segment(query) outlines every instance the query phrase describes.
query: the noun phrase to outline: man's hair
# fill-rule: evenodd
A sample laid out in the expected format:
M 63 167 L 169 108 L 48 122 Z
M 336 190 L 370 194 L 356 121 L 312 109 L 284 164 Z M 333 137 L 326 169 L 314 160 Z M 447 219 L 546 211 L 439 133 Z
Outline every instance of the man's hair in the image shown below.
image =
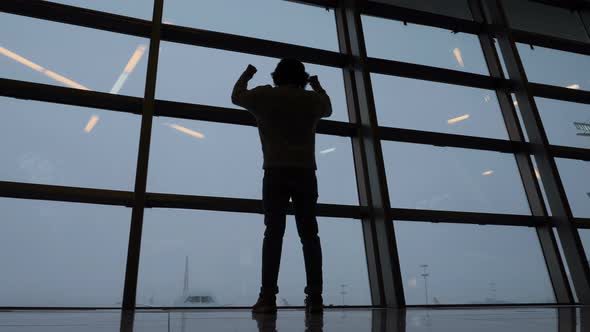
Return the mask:
M 309 75 L 305 70 L 303 63 L 296 59 L 292 58 L 283 58 L 278 64 L 275 70 L 271 75 L 276 86 L 279 86 L 289 84 L 293 84 L 299 87 L 303 88 L 307 85 L 308 81 Z

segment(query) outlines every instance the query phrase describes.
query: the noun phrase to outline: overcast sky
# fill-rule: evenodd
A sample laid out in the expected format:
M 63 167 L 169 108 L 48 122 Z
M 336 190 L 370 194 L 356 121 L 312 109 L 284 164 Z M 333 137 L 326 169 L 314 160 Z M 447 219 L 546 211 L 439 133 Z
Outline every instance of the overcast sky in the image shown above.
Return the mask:
M 0 306 L 114 306 L 121 302 L 131 210 L 123 207 L 8 199 L 0 199 L 3 226 L 0 235 Z M 515 302 L 552 302 L 553 295 L 536 234 L 533 228 L 399 222 L 395 224 L 407 303 L 426 303 L 423 265 L 427 265 L 428 302 L 452 303 Z M 0 123 L 1 152 L 0 180 L 133 191 L 141 116 L 116 112 L 0 97 L 3 119 Z M 137 303 L 144 305 L 176 305 L 182 291 L 185 257 L 189 256 L 191 294 L 214 296 L 217 305 L 251 305 L 255 300 L 259 285 L 263 220 L 261 215 L 189 210 L 149 209 L 145 212 Z M 149 40 L 0 13 L 0 77 L 143 97 Z M 530 215 L 514 158 L 511 154 L 391 142 L 382 143 L 392 207 Z M 151 192 L 250 198 L 261 198 L 262 157 L 257 128 L 160 117 L 154 119 L 147 188 Z M 502 139 L 508 139 L 494 91 L 490 91 L 374 74 L 372 80 L 379 125 Z M 275 0 L 225 1 L 165 0 L 164 22 L 338 51 L 334 11 Z M 277 59 L 171 43 L 161 42 L 156 98 L 232 108 L 230 90 L 243 69 L 250 63 L 259 69 L 250 86 L 268 84 Z M 481 74 L 488 74 L 476 36 L 363 16 L 368 56 L 411 62 Z M 319 218 L 325 265 L 325 303 L 330 304 L 371 304 L 361 225 L 357 220 Z M 319 134 L 316 145 L 321 203 L 358 205 L 350 139 Z M 530 81 L 590 90 L 589 68 L 590 58 L 521 44 L 519 48 Z M 573 122 L 590 122 L 589 106 L 536 98 L 551 143 L 590 149 L 590 136 L 580 136 Z M 287 228 L 279 283 L 281 304 L 302 305 L 305 282 L 302 253 L 293 222 Z M 558 166 L 575 216 L 590 218 L 590 164 L 573 160 L 558 160 Z M 307 64 L 307 72 L 318 77 L 332 98 L 334 113 L 331 120 L 348 121 L 342 71 L 338 69 Z M 61 1 L 55 1 L 147 19 L 152 17 L 148 1 Z M 582 238 L 590 247 L 590 233 L 582 231 Z

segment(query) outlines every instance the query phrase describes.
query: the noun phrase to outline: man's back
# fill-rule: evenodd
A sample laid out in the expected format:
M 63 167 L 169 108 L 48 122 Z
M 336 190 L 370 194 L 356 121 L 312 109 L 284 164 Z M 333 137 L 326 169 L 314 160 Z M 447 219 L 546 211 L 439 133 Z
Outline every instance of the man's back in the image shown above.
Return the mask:
M 287 167 L 315 169 L 315 129 L 320 118 L 331 115 L 330 100 L 326 94 L 313 91 L 308 91 L 302 88 L 288 85 L 277 87 L 267 85 L 257 87 L 251 90 L 234 93 L 234 103 L 248 109 L 256 118 L 259 130 L 264 156 L 264 168 Z

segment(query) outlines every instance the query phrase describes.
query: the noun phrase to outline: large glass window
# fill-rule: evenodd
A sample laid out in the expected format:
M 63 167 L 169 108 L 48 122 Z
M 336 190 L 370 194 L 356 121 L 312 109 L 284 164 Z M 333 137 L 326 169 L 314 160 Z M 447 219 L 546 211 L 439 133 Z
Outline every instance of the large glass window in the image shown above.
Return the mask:
M 420 209 L 519 214 L 529 215 L 530 211 L 513 155 L 503 153 L 453 148 L 444 148 L 427 145 L 392 142 L 382 142 L 388 187 L 392 207 Z
M 258 131 L 255 127 L 223 124 L 211 122 L 184 120 L 161 117 L 154 120 L 150 159 L 150 167 L 148 181 L 148 191 L 214 196 L 223 196 L 245 198 L 261 198 L 262 167 L 263 159 Z M 350 139 L 342 137 L 326 135 L 316 135 L 316 159 L 318 170 L 319 202 L 358 205 L 358 198 Z
M 165 2 L 163 21 L 168 23 L 233 34 L 270 40 L 329 50 L 338 51 L 338 47 L 334 11 L 318 7 L 299 4 L 288 1 L 266 0 L 201 0 L 197 1 L 189 0 L 170 0 Z
M 590 162 L 570 159 L 556 159 L 556 161 L 560 176 L 574 217 L 586 218 L 590 218 L 590 177 L 587 175 L 590 174 Z
M 404 128 L 474 136 L 507 139 L 507 135 L 495 92 L 493 91 L 432 82 L 377 74 L 372 74 L 371 79 L 379 124 L 381 126 Z
M 569 146 L 590 149 L 590 105 L 574 103 L 542 98 L 535 98 L 536 103 L 543 121 L 544 128 L 550 143 L 556 145 Z
M 120 307 L 122 299 L 131 210 L 127 208 L 108 206 L 1 198 L 0 207 L 2 214 L 0 234 L 0 265 L 2 269 L 0 276 L 0 306 L 95 306 Z
M 261 252 L 264 228 L 262 215 L 166 209 L 146 209 L 143 233 L 138 292 L 138 305 L 173 306 L 241 306 L 252 305 L 256 300 L 260 288 Z M 361 226 L 359 221 L 342 219 L 319 218 L 319 227 L 324 259 L 324 304 L 370 304 L 370 297 Z M 287 227 L 283 246 L 277 303 L 281 305 L 302 305 L 304 297 L 305 271 L 300 243 L 293 218 L 288 216 Z M 198 296 L 207 300 L 188 303 L 184 300 Z M 188 291 L 184 290 L 184 278 L 188 281 Z
M 435 304 L 536 303 L 554 303 L 554 295 L 536 233 L 533 228 L 502 226 L 488 226 L 397 221 L 395 227 L 406 301 L 409 304 Z
M 147 61 L 147 48 L 149 40 L 141 38 L 24 17 L 8 14 L 0 13 L 0 75 L 4 78 L 89 90 L 136 96 L 143 96 Z
M 584 70 L 580 70 L 580 68 L 590 68 L 590 56 L 567 52 L 546 48 L 536 46 L 532 47 L 524 44 L 517 44 L 517 48 L 525 68 L 527 77 L 530 82 L 547 84 L 575 89 L 590 90 L 590 82 Z
M 258 71 L 249 84 L 249 88 L 254 88 L 255 86 L 273 84 L 271 75 L 280 59 L 270 58 L 179 44 L 164 42 L 162 46 L 159 66 L 157 88 L 157 98 L 162 99 L 225 107 L 237 108 L 231 102 L 231 93 L 235 83 L 248 64 L 256 66 Z M 329 120 L 348 121 L 342 69 L 307 64 L 306 71 L 312 75 L 317 75 L 322 85 L 331 98 L 333 113 Z
M 150 20 L 152 19 L 153 5 L 153 0 L 129 0 L 125 1 L 115 0 L 102 0 L 98 1 L 86 0 L 50 0 L 53 2 L 101 11 L 122 15 L 135 17 Z
M 448 30 L 412 24 L 406 25 L 402 22 L 363 15 L 362 20 L 367 51 L 369 57 L 380 58 L 420 64 L 487 75 L 488 71 L 477 36 L 463 33 L 454 33 Z
M 4 159 L 0 166 L 0 181 L 9 181 L 113 189 L 133 190 L 139 138 L 140 116 L 132 114 L 41 102 L 28 101 L 4 97 L 0 97 L 0 107 L 2 111 L 2 120 L 0 124 L 0 140 L 5 143 L 0 145 L 0 153 Z

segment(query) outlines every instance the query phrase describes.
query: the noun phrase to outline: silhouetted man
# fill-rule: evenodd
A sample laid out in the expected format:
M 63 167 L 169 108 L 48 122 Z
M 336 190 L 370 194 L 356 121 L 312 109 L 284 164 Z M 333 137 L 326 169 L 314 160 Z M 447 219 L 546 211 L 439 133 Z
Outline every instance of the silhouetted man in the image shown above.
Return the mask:
M 316 218 L 317 188 L 315 154 L 315 136 L 316 126 L 320 118 L 330 116 L 332 112 L 330 99 L 321 86 L 316 76 L 309 77 L 302 63 L 294 59 L 287 58 L 281 60 L 272 75 L 275 86 L 267 85 L 248 90 L 247 85 L 258 69 L 250 64 L 235 84 L 232 95 L 232 102 L 247 109 L 255 116 L 259 130 L 264 158 L 263 200 L 265 229 L 262 254 L 262 285 L 258 300 L 253 307 L 253 312 L 276 312 L 276 295 L 279 291 L 277 285 L 283 237 L 285 231 L 287 207 L 290 197 L 294 204 L 297 229 L 302 243 L 307 280 L 305 304 L 308 312 L 322 312 L 322 254 Z M 304 90 L 308 82 L 314 91 Z

